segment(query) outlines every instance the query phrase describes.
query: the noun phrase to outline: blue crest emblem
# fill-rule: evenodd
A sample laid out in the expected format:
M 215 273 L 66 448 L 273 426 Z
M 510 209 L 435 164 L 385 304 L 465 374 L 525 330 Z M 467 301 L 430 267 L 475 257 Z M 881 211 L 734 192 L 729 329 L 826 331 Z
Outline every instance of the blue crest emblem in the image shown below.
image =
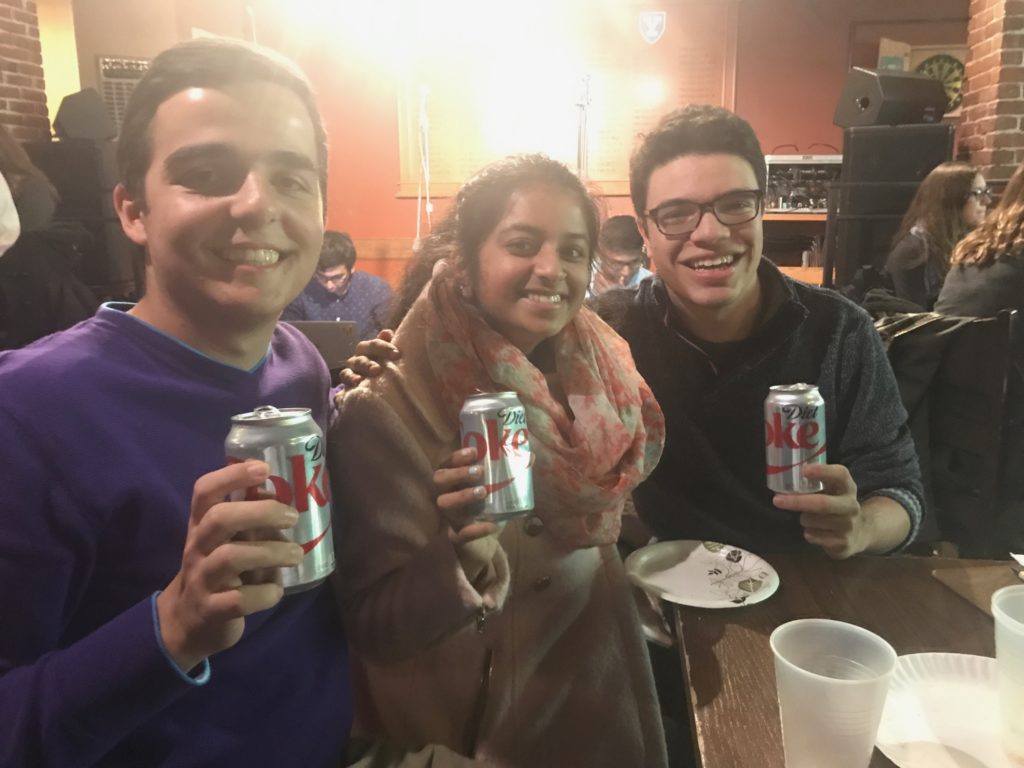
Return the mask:
M 642 12 L 639 16 L 639 27 L 641 35 L 646 42 L 650 44 L 656 43 L 664 34 L 666 27 L 666 12 L 662 11 L 656 12 Z

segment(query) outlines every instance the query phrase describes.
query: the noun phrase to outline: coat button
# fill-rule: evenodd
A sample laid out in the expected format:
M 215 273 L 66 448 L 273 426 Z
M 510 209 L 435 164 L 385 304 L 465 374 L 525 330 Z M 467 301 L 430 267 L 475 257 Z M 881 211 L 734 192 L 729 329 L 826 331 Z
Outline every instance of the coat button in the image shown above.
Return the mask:
M 543 576 L 534 581 L 534 590 L 539 592 L 544 590 L 548 588 L 551 582 L 551 578 L 548 576 Z
M 535 537 L 541 534 L 544 529 L 543 521 L 537 516 L 534 515 L 527 518 L 524 525 L 524 531 L 527 536 Z

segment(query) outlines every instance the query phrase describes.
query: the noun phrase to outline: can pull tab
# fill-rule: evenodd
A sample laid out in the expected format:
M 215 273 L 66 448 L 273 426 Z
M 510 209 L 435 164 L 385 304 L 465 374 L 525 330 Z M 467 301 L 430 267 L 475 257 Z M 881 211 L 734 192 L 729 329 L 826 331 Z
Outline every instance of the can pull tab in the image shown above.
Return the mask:
M 276 407 L 267 405 L 254 408 L 253 414 L 258 418 L 270 418 L 277 417 L 281 415 L 280 411 Z

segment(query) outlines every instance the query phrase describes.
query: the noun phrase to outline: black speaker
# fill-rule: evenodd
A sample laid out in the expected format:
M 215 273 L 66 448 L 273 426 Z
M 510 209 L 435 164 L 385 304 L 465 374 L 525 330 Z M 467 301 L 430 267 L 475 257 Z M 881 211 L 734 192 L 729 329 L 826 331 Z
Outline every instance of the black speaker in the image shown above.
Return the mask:
M 826 227 L 827 285 L 831 285 L 831 271 L 834 267 L 835 284 L 845 286 L 854 282 L 858 270 L 866 265 L 880 270 L 892 245 L 892 239 L 922 180 L 938 165 L 951 159 L 954 142 L 954 127 L 947 124 L 920 124 L 916 125 L 851 127 L 844 130 L 843 161 L 839 182 L 830 186 L 828 219 Z
M 947 124 L 920 124 L 914 125 L 853 127 L 844 130 L 843 145 L 843 159 L 840 178 L 842 183 L 921 182 L 937 165 L 952 159 L 954 140 L 954 126 Z
M 834 124 L 843 128 L 883 125 L 889 126 L 926 123 L 937 123 L 942 119 L 947 103 L 945 88 L 938 80 L 916 73 L 883 70 L 879 71 L 855 67 L 849 73 L 834 114 Z
M 94 89 L 88 88 L 65 97 L 62 101 L 54 121 L 54 129 L 57 136 L 63 139 L 79 139 L 102 140 L 114 139 L 117 135 L 117 128 L 98 92 Z

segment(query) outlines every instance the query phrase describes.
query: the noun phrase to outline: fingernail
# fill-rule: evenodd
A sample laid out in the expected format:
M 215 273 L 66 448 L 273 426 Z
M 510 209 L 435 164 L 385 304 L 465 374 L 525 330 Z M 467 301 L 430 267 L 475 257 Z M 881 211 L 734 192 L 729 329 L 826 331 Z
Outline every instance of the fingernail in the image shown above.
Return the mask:
M 266 479 L 269 475 L 269 467 L 263 462 L 252 461 L 247 463 L 247 471 L 250 478 L 255 481 L 261 481 Z
M 460 450 L 460 456 L 465 458 L 469 458 L 475 455 L 475 448 L 465 448 Z
M 295 545 L 289 549 L 291 549 L 290 554 L 290 559 L 293 564 L 297 565 L 301 563 L 305 553 L 303 551 L 302 547 L 298 545 Z
M 285 519 L 290 525 L 294 525 L 298 521 L 299 515 L 297 511 L 293 509 L 289 508 L 285 515 Z
M 482 472 L 482 468 L 478 465 L 473 465 L 468 468 L 468 473 L 470 477 L 475 478 L 479 477 Z
M 473 495 L 477 498 L 483 498 L 486 494 L 486 489 L 482 486 L 477 486 L 473 488 Z

